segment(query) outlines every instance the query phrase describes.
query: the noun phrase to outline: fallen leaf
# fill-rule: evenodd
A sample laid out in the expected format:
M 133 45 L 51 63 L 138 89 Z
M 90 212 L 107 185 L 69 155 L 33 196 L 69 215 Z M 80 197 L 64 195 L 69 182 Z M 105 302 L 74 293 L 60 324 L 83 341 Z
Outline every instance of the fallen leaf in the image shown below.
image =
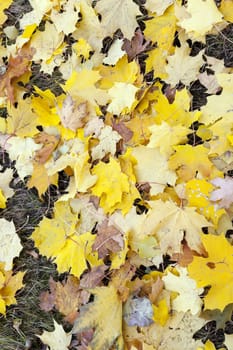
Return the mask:
M 195 208 L 191 207 L 180 208 L 174 203 L 169 201 L 163 203 L 160 199 L 149 203 L 151 207 L 146 216 L 141 227 L 141 234 L 147 235 L 151 235 L 155 234 L 159 242 L 161 251 L 166 254 L 180 253 L 182 251 L 181 246 L 181 241 L 185 238 L 190 248 L 201 254 L 205 253 L 201 241 L 201 228 L 212 226 L 212 224 L 205 219 L 206 218 L 196 212 Z
M 23 247 L 21 244 L 20 239 L 16 232 L 15 226 L 13 222 L 14 221 L 7 221 L 6 219 L 2 218 L 0 220 L 0 234 L 1 238 L 0 249 L 0 262 L 4 263 L 5 265 L 4 266 L 5 270 L 11 270 L 13 265 L 13 258 L 18 257 Z
M 93 339 L 89 345 L 94 349 L 108 350 L 113 344 L 116 344 L 119 350 L 123 350 L 122 329 L 122 303 L 119 298 L 117 291 L 111 284 L 107 287 L 97 287 L 94 289 L 90 290 L 94 295 L 94 301 L 80 308 L 80 314 L 77 319 L 72 330 L 72 334 L 80 333 L 84 330 L 95 328 Z
M 63 328 L 61 324 L 60 326 L 54 319 L 54 331 L 50 332 L 44 330 L 42 335 L 37 335 L 43 343 L 49 346 L 50 350 L 68 350 L 68 348 L 70 344 L 72 336 L 71 333 L 66 333 Z
M 72 275 L 68 276 L 66 281 L 60 282 L 55 282 L 51 277 L 49 281 L 49 285 L 50 291 L 42 292 L 40 296 L 40 308 L 45 311 L 50 311 L 54 307 L 61 313 L 65 316 L 66 321 L 72 324 L 74 320 L 77 316 L 77 312 L 80 301 L 80 295 L 79 282 L 77 278 Z
M 222 311 L 232 300 L 232 279 L 233 253 L 233 246 L 226 240 L 224 233 L 218 236 L 211 234 L 206 235 L 202 234 L 202 242 L 208 255 L 208 257 L 194 256 L 193 260 L 188 267 L 189 276 L 194 279 L 197 283 L 198 288 L 209 286 L 210 288 L 204 298 L 205 309 L 219 309 Z
M 91 270 L 86 272 L 82 277 L 80 281 L 80 288 L 87 289 L 95 288 L 95 287 L 99 286 L 99 285 L 105 276 L 105 271 L 106 271 L 108 267 L 105 265 L 101 265 L 99 266 L 94 266 Z
M 202 306 L 202 300 L 200 297 L 204 290 L 203 288 L 197 288 L 196 281 L 188 276 L 188 272 L 186 268 L 182 267 L 177 267 L 176 270 L 179 275 L 173 274 L 172 272 L 168 271 L 166 275 L 162 277 L 166 289 L 172 291 L 179 293 L 179 295 L 175 297 L 172 301 L 172 308 L 178 312 L 183 311 L 183 312 L 190 311 L 194 315 L 200 313 Z
M 138 90 L 138 88 L 137 87 L 133 85 L 128 83 L 116 82 L 109 90 L 109 94 L 111 99 L 111 103 L 107 106 L 107 111 L 117 115 L 126 112 L 130 111 L 136 99 L 135 95 Z M 122 93 L 124 90 L 124 94 Z
M 124 39 L 116 39 L 113 43 L 108 51 L 108 56 L 103 59 L 103 63 L 109 65 L 115 65 L 118 61 L 119 59 L 125 55 L 125 51 L 122 50 L 123 40 Z
M 6 306 L 17 303 L 15 296 L 16 292 L 22 288 L 24 286 L 22 282 L 25 274 L 25 272 L 21 272 L 21 271 L 13 275 L 13 271 L 5 271 L 4 266 L 1 262 L 0 267 L 0 313 L 4 314 L 5 316 L 6 310 Z
M 92 158 L 93 160 L 100 159 L 101 159 L 106 155 L 110 153 L 113 157 L 115 155 L 116 151 L 116 146 L 117 142 L 121 139 L 121 137 L 118 132 L 113 130 L 110 126 L 107 125 L 102 128 L 98 137 L 99 143 L 99 144 L 92 148 L 91 152 Z
M 70 95 L 68 95 L 63 102 L 62 109 L 58 111 L 59 117 L 60 115 L 62 125 L 66 128 L 71 129 L 69 130 L 75 131 L 79 128 L 83 127 L 85 123 L 85 118 L 89 115 L 87 102 L 80 102 L 79 104 L 75 101 L 74 103 L 74 101 Z
M 40 132 L 39 134 L 34 137 L 36 144 L 41 144 L 43 145 L 41 149 L 40 147 L 40 150 L 36 151 L 36 155 L 35 155 L 34 159 L 41 164 L 47 163 L 46 162 L 52 154 L 52 153 L 56 148 L 58 144 L 59 140 L 59 137 L 54 135 L 50 135 L 44 132 Z
M 21 49 L 15 57 L 10 56 L 8 63 L 7 69 L 5 74 L 2 75 L 0 83 L 0 96 L 4 96 L 6 95 L 9 100 L 12 104 L 15 102 L 15 94 L 14 92 L 15 88 L 13 84 L 15 80 L 16 79 L 22 76 L 25 72 L 29 71 L 30 61 L 32 59 L 34 52 L 35 51 L 31 49 L 31 50 L 25 47 L 26 48 Z M 1 14 L 3 12 L 1 11 L 0 11 Z M 4 6 L 5 8 L 5 3 Z
M 145 7 L 152 12 L 156 12 L 157 16 L 159 16 L 163 15 L 166 10 L 174 1 L 175 0 L 147 0 L 145 4 Z
M 211 182 L 215 187 L 219 187 L 219 189 L 217 189 L 213 190 L 210 196 L 210 200 L 213 201 L 219 201 L 218 204 L 220 208 L 229 208 L 231 204 L 233 201 L 233 180 L 231 177 L 227 176 L 224 178 L 216 178 L 211 181 Z
M 87 232 L 83 234 L 79 235 L 76 234 L 77 216 L 71 212 L 71 209 L 68 202 L 55 202 L 55 211 L 54 216 L 51 220 L 45 217 L 43 219 L 33 232 L 31 236 L 35 243 L 35 246 L 39 249 L 40 253 L 48 257 L 54 257 L 59 273 L 70 271 L 75 276 L 79 278 L 82 273 L 84 272 L 87 267 L 87 261 L 92 265 L 101 265 L 102 261 L 97 259 L 97 254 L 93 253 L 91 248 L 95 238 L 91 233 Z M 76 260 L 78 255 L 78 261 Z
M 13 0 L 7 0 L 5 1 L 0 6 L 0 25 L 2 25 L 5 21 L 7 18 L 7 16 L 4 11 L 6 9 L 10 6 Z
M 43 164 L 39 164 L 35 162 L 34 161 L 33 167 L 33 171 L 29 180 L 27 183 L 27 188 L 31 188 L 35 187 L 38 191 L 39 196 L 41 197 L 46 191 L 51 184 L 57 185 L 58 179 L 58 175 L 56 174 L 52 176 L 48 176 L 46 169 Z
M 151 195 L 155 195 L 163 191 L 167 183 L 171 185 L 174 185 L 176 181 L 176 175 L 174 171 L 169 169 L 167 160 L 166 156 L 162 155 L 157 148 L 151 148 L 148 146 L 140 146 L 132 148 L 132 155 L 136 158 L 137 163 L 134 167 L 135 174 L 138 184 L 145 183 L 150 183 L 150 191 Z
M 17 136 L 18 137 L 11 137 L 7 142 L 9 146 L 8 152 L 11 159 L 16 161 L 15 166 L 20 177 L 23 180 L 25 176 L 32 175 L 33 171 L 33 167 L 32 160 L 35 156 L 35 152 L 41 148 L 41 145 L 36 144 L 34 140 L 33 139 L 29 137 L 21 138 Z
M 132 130 L 131 130 L 121 121 L 117 123 L 115 119 L 113 119 L 112 122 L 112 126 L 113 130 L 117 131 L 120 136 L 121 134 L 121 136 L 125 143 L 126 142 L 127 142 L 132 138 L 133 134 Z
M 95 241 L 92 247 L 92 250 L 98 252 L 98 257 L 100 258 L 104 258 L 111 253 L 115 253 L 120 251 L 123 249 L 124 245 L 123 235 L 122 232 L 112 225 L 108 225 L 108 221 L 105 221 L 98 226 L 97 231 L 97 235 L 95 239 Z
M 122 49 L 126 51 L 128 58 L 129 62 L 131 62 L 136 56 L 145 51 L 148 45 L 149 45 L 149 41 L 144 40 L 144 37 L 140 29 L 137 29 L 131 41 L 127 39 L 124 39 L 124 42 L 122 46 Z
M 116 30 L 120 28 L 125 37 L 126 38 L 130 39 L 133 37 L 135 29 L 137 28 L 138 24 L 136 20 L 136 16 L 140 14 L 139 7 L 133 2 L 129 0 L 121 0 L 116 3 L 115 1 L 101 0 L 97 2 L 96 8 L 97 12 L 101 14 L 101 23 L 104 28 L 108 30 L 108 35 L 112 35 Z
M 14 191 L 10 186 L 11 181 L 13 177 L 13 170 L 9 168 L 7 168 L 4 172 L 0 173 L 0 182 L 2 191 L 5 197 L 8 198 L 12 197 L 14 193 Z
M 190 33 L 194 35 L 194 38 L 198 38 L 200 36 L 205 34 L 212 29 L 213 25 L 222 21 L 223 16 L 218 10 L 214 1 L 210 0 L 204 0 L 206 1 L 198 0 L 189 0 L 186 9 L 187 19 L 186 17 L 182 18 L 181 16 L 179 23 L 181 27 L 185 29 L 187 33 Z M 208 12 L 208 18 L 206 15 Z
M 171 156 L 169 161 L 169 165 L 171 169 L 176 170 L 180 178 L 184 181 L 188 181 L 195 177 L 197 171 L 206 178 L 209 178 L 213 172 L 214 167 L 208 157 L 208 149 L 201 145 L 194 147 L 190 145 L 186 144 L 187 145 L 183 145 L 173 146 L 176 152 Z
M 31 137 L 37 134 L 39 130 L 35 127 L 38 125 L 38 121 L 37 116 L 33 110 L 30 106 L 27 100 L 20 100 L 15 108 L 14 105 L 9 103 L 7 107 L 8 113 L 9 115 L 7 119 L 7 133 L 10 134 L 16 135 L 23 138 L 24 137 Z
M 119 164 L 115 159 L 111 157 L 109 163 L 105 163 L 101 162 L 97 164 L 97 165 L 93 167 L 92 174 L 97 175 L 97 180 L 95 184 L 91 189 L 92 194 L 100 197 L 100 204 L 106 213 L 108 212 L 112 212 L 115 205 L 117 205 L 121 203 L 122 196 L 124 192 L 129 192 L 129 187 L 128 178 L 125 174 L 121 172 L 121 169 Z M 114 187 L 114 191 L 112 191 L 113 185 Z

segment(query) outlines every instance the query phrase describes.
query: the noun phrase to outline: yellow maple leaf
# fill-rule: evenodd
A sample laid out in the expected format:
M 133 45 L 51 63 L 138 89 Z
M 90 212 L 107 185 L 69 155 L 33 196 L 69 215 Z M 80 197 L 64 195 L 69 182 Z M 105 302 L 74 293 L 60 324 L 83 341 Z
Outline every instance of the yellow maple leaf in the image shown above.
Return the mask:
M 168 64 L 164 67 L 168 75 L 165 79 L 168 84 L 174 86 L 180 82 L 188 86 L 191 82 L 196 80 L 200 69 L 204 62 L 202 56 L 203 54 L 201 50 L 195 57 L 190 56 L 190 49 L 187 44 L 184 44 L 180 47 L 176 47 L 173 55 L 167 57 Z
M 33 167 L 33 171 L 31 177 L 27 183 L 27 187 L 30 188 L 35 187 L 38 191 L 40 198 L 42 194 L 46 191 L 50 184 L 51 184 L 57 185 L 58 179 L 58 174 L 56 174 L 52 176 L 48 176 L 45 166 L 41 164 L 34 162 Z
M 2 25 L 4 23 L 7 18 L 6 13 L 5 15 L 4 10 L 8 8 L 11 4 L 14 1 L 12 0 L 6 0 L 2 2 L 1 1 L 0 8 L 0 25 Z
M 32 238 L 34 241 L 41 254 L 46 256 L 55 258 L 58 270 L 61 273 L 70 270 L 71 273 L 78 277 L 79 277 L 87 267 L 86 260 L 88 260 L 91 265 L 97 265 L 103 262 L 97 258 L 97 253 L 92 253 L 92 245 L 94 242 L 95 237 L 88 232 L 81 235 L 76 235 L 77 215 L 72 213 L 68 202 L 56 202 L 54 210 L 54 219 L 43 218 L 39 225 L 32 234 Z
M 161 251 L 165 254 L 180 253 L 181 249 L 181 242 L 185 236 L 185 238 L 190 248 L 202 254 L 203 252 L 203 247 L 200 234 L 202 227 L 212 226 L 212 224 L 205 219 L 206 218 L 196 212 L 195 208 L 191 207 L 180 208 L 174 203 L 169 201 L 165 202 L 158 200 L 155 201 L 150 201 L 149 204 L 151 208 L 148 212 L 145 218 L 141 224 L 141 234 L 148 235 L 155 235 L 159 242 Z
M 233 110 L 232 94 L 233 74 L 225 73 L 216 73 L 216 77 L 219 84 L 223 89 L 220 95 L 216 95 L 208 96 L 207 100 L 207 104 L 201 108 L 202 114 L 200 121 L 206 124 L 210 124 L 218 120 L 220 117 L 229 115 L 232 119 L 233 117 L 232 108 Z
M 128 83 L 116 82 L 113 86 L 113 87 L 109 89 L 109 95 L 111 99 L 111 103 L 108 105 L 107 110 L 108 111 L 114 114 L 129 113 L 132 109 L 135 104 L 136 100 L 135 95 L 138 90 L 138 88 L 137 87 L 133 85 Z
M 69 203 L 63 202 L 56 202 L 54 207 L 54 211 L 53 220 L 48 218 L 44 217 L 37 228 L 33 232 L 31 237 L 35 241 L 35 245 L 39 248 L 42 254 L 48 256 L 56 256 L 58 251 L 62 249 L 65 244 L 67 237 L 71 236 L 75 231 L 77 220 L 76 216 L 72 213 L 70 208 Z
M 100 204 L 106 213 L 111 213 L 116 207 L 118 203 L 120 204 L 122 200 L 122 194 L 129 191 L 129 185 L 128 178 L 121 170 L 120 164 L 115 159 L 111 157 L 109 163 L 101 162 L 94 166 L 91 173 L 97 176 L 97 180 L 95 184 L 91 189 L 92 194 L 96 195 L 96 196 L 100 197 Z
M 233 2 L 230 0 L 222 0 L 221 3 L 219 10 L 220 10 L 223 15 L 225 20 L 230 22 L 233 23 Z
M 98 103 L 101 105 L 105 105 L 109 98 L 106 92 L 96 87 L 96 83 L 100 80 L 101 76 L 98 71 L 96 71 L 89 69 L 83 69 L 78 72 L 73 70 L 71 75 L 64 85 L 62 87 L 75 101 L 77 98 L 81 98 L 89 102 L 89 108 L 94 114 L 94 108 Z
M 216 350 L 215 345 L 208 339 L 205 344 L 204 347 L 199 347 L 195 350 Z M 220 350 L 222 350 L 221 348 Z
M 68 333 L 65 332 L 62 325 L 58 324 L 54 319 L 54 331 L 50 332 L 46 331 L 43 331 L 42 335 L 37 335 L 44 344 L 48 345 L 50 350 L 68 350 L 71 340 L 72 336 L 70 332 Z
M 156 43 L 156 48 L 148 53 L 148 57 L 146 60 L 146 71 L 148 72 L 154 69 L 154 76 L 164 78 L 168 75 L 165 70 L 166 65 L 166 61 L 167 55 L 173 53 L 174 48 L 173 45 L 174 36 L 176 28 L 176 19 L 174 11 L 174 6 L 171 6 L 163 15 L 159 16 L 153 16 L 152 18 L 145 22 L 146 27 L 144 33 L 146 38 L 152 40 L 152 42 Z M 152 3 L 155 5 L 155 2 Z
M 38 117 L 38 125 L 47 126 L 55 126 L 59 124 L 60 120 L 60 119 L 55 108 L 54 107 L 55 101 L 56 101 L 58 105 L 61 97 L 56 98 L 54 94 L 48 89 L 47 89 L 43 91 L 37 87 L 36 86 L 34 87 L 36 94 L 36 96 L 33 95 L 31 101 L 31 105 L 33 109 L 36 113 Z M 64 94 L 60 96 L 64 97 Z
M 144 33 L 146 38 L 158 43 L 158 47 L 162 48 L 167 51 L 171 48 L 174 38 L 176 19 L 174 11 L 174 6 L 171 6 L 164 14 L 160 16 L 156 15 L 154 15 L 148 19 L 145 24 L 145 28 Z M 155 3 L 154 1 L 154 5 L 156 6 Z
M 102 259 L 98 259 L 97 253 L 92 251 L 92 245 L 95 239 L 95 236 L 88 232 L 85 233 L 78 236 L 75 233 L 67 238 L 64 245 L 61 250 L 56 253 L 55 261 L 59 272 L 62 273 L 70 270 L 70 273 L 79 278 L 82 273 L 87 269 L 87 260 L 91 266 L 97 266 L 103 264 Z
M 99 72 L 102 77 L 99 83 L 99 84 L 102 89 L 106 89 L 111 88 L 114 84 L 116 82 L 121 82 L 133 84 L 135 81 L 139 72 L 139 66 L 135 61 L 129 62 L 128 63 L 127 57 L 125 54 L 116 64 L 114 67 L 109 66 L 105 66 L 103 65 L 99 67 Z
M 0 263 L 0 313 L 5 314 L 6 310 L 6 306 L 17 303 L 16 302 L 15 293 L 24 286 L 22 282 L 25 272 L 17 272 L 19 273 L 13 275 L 13 271 L 5 271 L 3 263 Z
M 70 1 L 62 5 L 62 11 L 53 9 L 51 13 L 51 19 L 53 22 L 56 28 L 59 33 L 62 32 L 66 35 L 68 35 L 74 32 L 76 28 L 76 24 L 80 17 L 79 12 L 80 8 L 78 2 Z
M 101 23 L 103 27 L 107 29 L 109 35 L 111 36 L 116 30 L 120 28 L 125 38 L 131 39 L 133 37 L 135 29 L 137 28 L 138 24 L 136 20 L 136 16 L 141 14 L 138 5 L 130 0 L 118 0 L 117 2 L 113 0 L 101 0 L 97 2 L 96 9 L 101 15 L 102 17 Z
M 145 2 L 145 6 L 149 11 L 154 12 L 156 12 L 157 16 L 161 16 L 166 10 L 173 2 L 173 0 L 147 0 L 146 4 Z
M 12 220 L 10 222 L 3 218 L 1 218 L 0 221 L 0 234 L 1 238 L 0 247 L 0 262 L 5 264 L 4 267 L 5 270 L 11 270 L 13 265 L 13 259 L 18 256 L 23 248 L 20 242 L 20 239 L 16 232 L 15 226 Z
M 139 115 L 137 114 L 136 116 L 128 121 L 126 121 L 125 125 L 133 132 L 133 136 L 130 141 L 128 141 L 129 145 L 133 146 L 142 145 L 146 144 L 149 139 L 151 133 L 150 132 L 149 127 L 155 123 L 155 116 L 151 116 L 144 113 L 145 114 Z
M 132 149 L 132 155 L 136 158 L 137 163 L 134 167 L 136 178 L 138 183 L 144 183 L 148 182 L 150 185 L 150 191 L 151 195 L 155 195 L 163 191 L 167 184 L 167 183 L 171 185 L 175 185 L 176 179 L 176 173 L 168 168 L 167 158 L 159 152 L 159 150 L 155 148 L 151 148 L 144 146 L 139 146 Z
M 75 178 L 76 190 L 79 192 L 87 192 L 88 188 L 89 188 L 95 184 L 97 178 L 95 175 L 91 175 L 90 172 L 90 163 L 88 163 L 89 157 L 88 152 L 84 152 L 78 156 L 76 161 L 74 165 L 74 174 Z
M 166 121 L 171 126 L 177 125 L 181 125 L 189 128 L 191 124 L 199 118 L 200 112 L 189 112 L 190 102 L 190 96 L 185 88 L 184 90 L 176 91 L 174 103 L 170 103 L 164 94 L 159 90 L 157 102 L 154 107 L 157 112 L 156 121 L 159 125 L 162 121 Z
M 152 304 L 153 312 L 153 320 L 158 323 L 162 326 L 166 326 L 165 325 L 169 318 L 169 307 L 168 307 L 166 299 L 164 298 L 165 299 L 161 299 L 157 304 L 157 305 Z
M 206 1 L 198 0 L 189 0 L 187 4 L 186 11 L 186 15 L 180 18 L 180 22 L 179 23 L 181 27 L 185 29 L 187 33 L 192 33 L 195 38 L 207 34 L 205 33 L 212 29 L 213 25 L 217 23 L 222 21 L 222 14 L 218 10 L 214 1 L 212 0 L 204 0 Z
M 36 49 L 35 53 L 33 57 L 33 60 L 38 61 L 42 60 L 45 61 L 49 59 L 50 59 L 54 52 L 62 43 L 64 39 L 64 34 L 56 29 L 56 26 L 48 21 L 46 21 L 45 24 L 45 30 L 43 31 L 37 30 L 35 34 L 34 33 L 30 41 L 30 45 L 31 47 Z M 50 33 L 49 35 L 47 34 Z
M 92 51 L 92 49 L 90 45 L 88 43 L 84 38 L 81 38 L 72 46 L 74 50 L 78 56 L 82 56 L 85 58 L 83 59 L 88 59 L 91 51 Z
M 205 216 L 207 220 L 211 220 L 215 226 L 216 227 L 221 216 L 225 213 L 225 209 L 217 209 L 210 201 L 210 194 L 214 187 L 212 184 L 207 181 L 203 179 L 192 179 L 185 184 L 186 193 L 188 201 L 189 206 L 197 208 L 199 212 Z
M 79 1 L 80 7 L 80 11 L 82 18 L 83 19 L 76 24 L 77 28 L 77 30 L 73 32 L 73 37 L 76 39 L 85 39 L 88 44 L 95 50 L 99 52 L 101 50 L 102 46 L 102 39 L 108 35 L 108 31 L 104 28 L 103 27 L 100 22 L 96 12 L 93 8 L 89 2 L 83 1 Z
M 232 303 L 233 293 L 232 294 L 233 286 L 232 278 L 233 268 L 233 246 L 226 240 L 224 233 L 218 236 L 211 234 L 206 235 L 202 234 L 202 242 L 209 257 L 194 256 L 193 261 L 188 266 L 188 270 L 190 277 L 196 280 L 198 287 L 203 287 L 207 286 L 210 287 L 207 294 L 204 298 L 205 309 L 220 309 L 221 311 L 230 303 Z
M 0 190 L 0 208 L 5 208 L 6 206 L 6 199 L 1 189 Z
M 163 121 L 160 125 L 156 125 L 156 124 L 149 127 L 149 129 L 151 133 L 150 140 L 147 146 L 151 148 L 158 147 L 161 153 L 162 154 L 168 157 L 172 154 L 173 150 L 172 146 L 177 145 L 187 140 L 186 135 L 191 132 L 191 130 L 183 126 L 179 125 L 171 126 L 167 123 Z
M 118 294 L 117 289 L 113 285 L 98 287 L 89 291 L 94 294 L 94 302 L 90 303 L 83 307 L 81 307 L 80 314 L 76 321 L 72 330 L 72 333 L 79 333 L 84 330 L 94 328 L 95 332 L 92 340 L 90 344 L 91 348 L 96 349 L 109 350 L 114 343 L 118 350 L 123 350 L 122 329 L 122 303 Z
M 9 103 L 7 107 L 8 113 L 9 113 L 9 117 L 7 119 L 7 125 L 6 132 L 9 134 L 13 134 L 21 137 L 25 137 L 26 136 L 31 137 L 38 133 L 38 129 L 35 127 L 38 125 L 38 121 L 36 113 L 33 111 L 30 105 L 27 100 L 22 99 L 18 101 L 18 104 L 16 108 L 11 104 Z
M 173 146 L 176 152 L 170 157 L 169 164 L 170 168 L 177 171 L 177 173 L 183 181 L 188 181 L 195 177 L 198 171 L 203 177 L 209 178 L 212 176 L 214 167 L 210 161 L 208 157 L 209 150 L 202 145 L 200 145 L 193 147 L 187 144 L 183 145 Z

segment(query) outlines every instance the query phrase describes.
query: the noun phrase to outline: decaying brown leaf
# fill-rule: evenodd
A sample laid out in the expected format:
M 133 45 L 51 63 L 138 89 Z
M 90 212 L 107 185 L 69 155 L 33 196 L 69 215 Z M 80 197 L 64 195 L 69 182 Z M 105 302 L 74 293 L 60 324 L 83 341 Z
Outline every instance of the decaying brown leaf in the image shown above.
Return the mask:
M 80 288 L 86 289 L 93 288 L 94 288 L 100 285 L 100 283 L 104 277 L 105 275 L 105 271 L 106 271 L 108 267 L 105 265 L 101 265 L 99 266 L 95 266 L 89 271 L 83 275 L 81 280 L 80 283 Z
M 34 139 L 37 144 L 41 144 L 43 145 L 41 149 L 37 151 L 36 150 L 35 161 L 41 164 L 43 164 L 48 160 L 52 153 L 56 148 L 59 142 L 59 138 L 58 136 L 50 135 L 44 132 L 40 132 L 39 134 L 34 137 Z
M 64 283 L 59 282 L 55 282 L 51 277 L 49 283 L 50 291 L 46 291 L 41 293 L 40 298 L 40 308 L 45 311 L 50 311 L 54 307 L 65 316 L 66 321 L 73 323 L 76 318 L 77 318 L 79 302 L 80 302 L 80 296 L 79 281 L 75 276 L 69 275 Z
M 16 102 L 15 101 L 14 91 L 15 87 L 12 85 L 15 79 L 20 77 L 21 76 L 26 72 L 29 70 L 30 62 L 33 56 L 34 52 L 35 51 L 26 47 L 22 49 L 21 49 L 15 57 L 11 56 L 10 56 L 7 69 L 4 75 L 2 75 L 0 83 L 0 96 L 4 96 L 6 95 L 11 102 L 12 103 Z
M 146 50 L 147 46 L 149 45 L 149 41 L 146 41 L 140 29 L 138 29 L 135 33 L 131 41 L 127 39 L 124 39 L 124 42 L 122 48 L 124 50 L 127 52 L 129 62 L 130 62 L 139 54 Z
M 93 251 L 97 251 L 98 253 L 99 258 L 103 258 L 110 254 L 111 253 L 115 253 L 123 249 L 124 243 L 122 232 L 112 225 L 108 226 L 108 222 L 106 219 L 102 224 L 98 226 L 97 236 L 92 248 Z

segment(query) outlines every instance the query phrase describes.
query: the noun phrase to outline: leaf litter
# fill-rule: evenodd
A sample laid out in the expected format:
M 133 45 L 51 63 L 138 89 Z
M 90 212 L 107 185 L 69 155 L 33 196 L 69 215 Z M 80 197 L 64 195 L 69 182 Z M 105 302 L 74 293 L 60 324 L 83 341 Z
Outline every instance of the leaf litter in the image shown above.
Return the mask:
M 139 349 L 152 350 L 200 350 L 231 349 L 233 329 L 231 279 L 233 264 L 231 260 L 233 206 L 232 201 L 233 140 L 232 83 L 232 47 L 233 6 L 231 1 L 122 0 L 117 3 L 112 1 L 64 0 L 60 1 L 8 0 L 0 6 L 1 44 L 0 75 L 0 232 L 2 238 L 0 260 L 0 344 L 2 349 L 35 350 Z

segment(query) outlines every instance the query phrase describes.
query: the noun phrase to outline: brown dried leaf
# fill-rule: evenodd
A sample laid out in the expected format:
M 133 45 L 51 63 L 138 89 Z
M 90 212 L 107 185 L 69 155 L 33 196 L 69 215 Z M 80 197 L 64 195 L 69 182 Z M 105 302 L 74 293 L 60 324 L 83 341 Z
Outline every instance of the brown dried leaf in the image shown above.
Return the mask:
M 171 260 L 177 261 L 180 266 L 185 267 L 186 267 L 192 262 L 194 253 L 189 247 L 186 241 L 185 241 L 183 245 L 183 251 L 180 253 L 176 253 L 172 255 Z
M 153 304 L 157 301 L 158 297 L 162 291 L 164 286 L 164 283 L 160 278 L 159 276 L 153 284 L 152 283 L 151 289 L 151 293 L 149 293 L 149 298 L 152 304 L 153 302 Z
M 1 76 L 0 87 L 0 96 L 4 96 L 7 95 L 8 99 L 13 103 L 15 102 L 14 91 L 13 83 L 14 79 L 18 78 L 28 71 L 29 69 L 30 61 L 32 58 L 35 50 L 29 49 L 25 46 L 25 48 L 21 49 L 18 53 L 18 55 L 14 57 L 10 56 L 7 69 L 4 75 Z
M 122 232 L 113 226 L 112 225 L 108 226 L 108 222 L 106 219 L 102 224 L 98 226 L 97 236 L 93 245 L 92 248 L 93 251 L 97 251 L 99 259 L 100 259 L 105 257 L 111 253 L 115 253 L 122 250 L 124 246 L 124 242 Z
M 73 311 L 77 311 L 79 303 L 79 283 L 78 279 L 74 276 L 69 275 L 65 284 L 63 283 L 57 282 L 56 284 L 55 301 L 55 305 L 56 309 L 64 315 L 66 316 L 66 320 L 68 320 L 70 316 L 75 312 Z
M 75 276 L 69 275 L 66 281 L 62 283 L 60 282 L 56 282 L 50 277 L 49 283 L 50 291 L 42 292 L 40 296 L 40 308 L 45 311 L 50 311 L 55 306 L 56 309 L 65 316 L 65 320 L 71 323 L 73 323 L 77 317 L 77 310 L 80 302 L 79 298 L 80 294 L 79 283 L 78 279 Z
M 59 138 L 58 136 L 50 135 L 44 132 L 42 132 L 40 133 L 34 137 L 34 141 L 38 144 L 43 144 L 43 146 L 40 150 L 36 151 L 35 160 L 36 161 L 41 164 L 43 164 L 48 160 L 52 153 L 56 148 L 58 144 L 59 140 Z
M 134 275 L 136 271 L 136 267 L 132 265 L 131 265 L 129 261 L 126 261 L 125 264 L 120 267 L 120 269 L 114 271 L 112 275 L 112 283 L 115 287 L 117 290 L 120 298 L 122 302 L 126 301 L 129 295 L 130 290 L 127 285 Z
M 54 306 L 55 299 L 55 295 L 50 293 L 49 291 L 45 291 L 41 293 L 39 299 L 40 299 L 40 303 L 39 305 L 41 309 L 47 312 L 52 310 Z
M 123 50 L 125 50 L 128 56 L 128 58 L 129 62 L 133 60 L 136 56 L 144 51 L 146 51 L 145 50 L 149 44 L 149 41 L 145 41 L 144 43 L 144 37 L 139 28 L 135 33 L 135 34 L 131 40 L 131 41 L 127 39 L 124 39 L 124 43 L 122 47 Z
M 102 265 L 100 266 L 94 266 L 91 270 L 86 273 L 85 273 L 80 282 L 80 288 L 86 289 L 93 288 L 100 285 L 100 283 L 104 277 L 105 275 L 105 271 L 106 271 L 108 267 L 106 265 Z
M 171 105 L 174 102 L 176 93 L 176 87 L 172 87 L 169 85 L 168 84 L 164 91 L 164 94 Z
M 112 126 L 113 130 L 117 131 L 122 137 L 124 142 L 128 142 L 132 137 L 133 136 L 133 132 L 128 128 L 127 128 L 125 124 L 121 121 L 118 123 L 117 123 L 114 118 L 112 121 Z

